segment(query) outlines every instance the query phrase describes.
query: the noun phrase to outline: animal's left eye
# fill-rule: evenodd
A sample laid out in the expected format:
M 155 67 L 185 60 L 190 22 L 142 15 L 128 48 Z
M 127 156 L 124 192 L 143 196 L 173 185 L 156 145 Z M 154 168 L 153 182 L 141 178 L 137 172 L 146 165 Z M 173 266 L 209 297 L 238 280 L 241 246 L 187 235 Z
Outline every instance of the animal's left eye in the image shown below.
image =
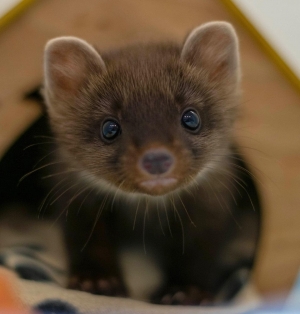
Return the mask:
M 199 115 L 193 110 L 187 110 L 187 111 L 183 113 L 181 120 L 182 125 L 189 130 L 194 131 L 195 131 L 200 128 L 201 124 L 201 121 Z
M 107 121 L 103 123 L 102 130 L 102 135 L 105 140 L 110 141 L 114 140 L 121 132 L 121 128 L 119 124 L 115 121 L 111 120 L 107 120 Z

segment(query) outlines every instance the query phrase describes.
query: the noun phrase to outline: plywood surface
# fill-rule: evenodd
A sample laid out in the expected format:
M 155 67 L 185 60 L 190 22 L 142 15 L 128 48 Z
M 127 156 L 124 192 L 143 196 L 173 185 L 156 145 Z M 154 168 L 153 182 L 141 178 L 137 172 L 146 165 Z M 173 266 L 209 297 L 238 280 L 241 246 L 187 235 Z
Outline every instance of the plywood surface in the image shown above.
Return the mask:
M 139 40 L 173 40 L 181 42 L 188 31 L 201 23 L 213 20 L 226 20 L 232 22 L 236 28 L 240 39 L 243 73 L 243 98 L 241 104 L 242 114 L 236 130 L 237 137 L 246 155 L 259 182 L 264 207 L 263 224 L 263 231 L 258 261 L 254 275 L 254 281 L 261 291 L 275 291 L 290 288 L 300 265 L 300 125 L 300 94 L 295 91 L 263 52 L 247 31 L 218 0 L 147 0 L 39 0 L 19 19 L 0 33 L 0 155 L 5 151 L 15 136 L 32 120 L 38 115 L 38 109 L 32 104 L 25 105 L 22 99 L 24 93 L 39 83 L 42 77 L 42 57 L 44 44 L 47 40 L 56 36 L 67 35 L 79 36 L 95 44 L 101 49 L 111 48 Z

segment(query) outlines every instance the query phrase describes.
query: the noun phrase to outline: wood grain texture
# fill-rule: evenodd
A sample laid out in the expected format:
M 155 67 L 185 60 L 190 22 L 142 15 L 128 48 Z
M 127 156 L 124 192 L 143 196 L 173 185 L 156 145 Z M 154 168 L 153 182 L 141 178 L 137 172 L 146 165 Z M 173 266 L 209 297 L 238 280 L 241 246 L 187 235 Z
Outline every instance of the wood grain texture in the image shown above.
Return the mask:
M 285 291 L 291 287 L 300 265 L 300 182 L 300 96 L 264 53 L 248 32 L 218 0 L 85 0 L 44 0 L 35 3 L 23 16 L 3 31 L 0 35 L 0 151 L 1 155 L 17 135 L 39 114 L 37 108 L 22 103 L 23 94 L 42 80 L 42 68 L 43 48 L 47 40 L 56 36 L 67 35 L 79 36 L 92 43 L 102 50 L 124 45 L 137 41 L 171 40 L 181 42 L 189 30 L 202 23 L 213 20 L 225 20 L 231 22 L 236 28 L 240 39 L 243 74 L 243 98 L 241 103 L 242 113 L 236 129 L 236 135 L 246 157 L 252 166 L 252 170 L 257 178 L 263 201 L 263 231 L 257 263 L 253 278 L 254 282 L 260 290 L 267 293 Z

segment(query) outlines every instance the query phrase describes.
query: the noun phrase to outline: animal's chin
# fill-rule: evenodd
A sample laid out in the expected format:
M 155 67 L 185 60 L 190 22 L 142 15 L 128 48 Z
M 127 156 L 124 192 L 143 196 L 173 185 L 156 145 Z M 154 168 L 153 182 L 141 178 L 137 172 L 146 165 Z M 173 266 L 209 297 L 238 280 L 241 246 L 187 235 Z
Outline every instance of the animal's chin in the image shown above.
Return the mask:
M 153 178 L 141 181 L 138 183 L 138 187 L 141 193 L 144 193 L 150 195 L 163 195 L 175 190 L 178 184 L 178 179 L 177 179 L 173 177 L 156 177 L 158 178 Z
M 130 179 L 124 180 L 121 184 L 117 184 L 111 180 L 107 180 L 101 179 L 89 173 L 82 172 L 82 179 L 93 185 L 97 186 L 102 190 L 112 192 L 115 196 L 116 194 L 120 195 L 145 194 L 151 196 L 162 196 L 169 193 L 174 191 L 179 188 L 181 184 L 181 180 L 177 178 L 171 176 L 167 177 L 158 177 L 146 178 L 135 181 L 131 181 Z

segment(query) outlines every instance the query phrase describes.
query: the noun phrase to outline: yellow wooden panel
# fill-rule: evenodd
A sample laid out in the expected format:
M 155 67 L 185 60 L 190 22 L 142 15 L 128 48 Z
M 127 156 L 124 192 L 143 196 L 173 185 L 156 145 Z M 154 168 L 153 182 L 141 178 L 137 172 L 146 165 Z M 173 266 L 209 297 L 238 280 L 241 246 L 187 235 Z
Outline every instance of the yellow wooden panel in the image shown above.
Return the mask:
M 276 51 L 268 42 L 266 38 L 264 38 L 255 26 L 251 22 L 247 17 L 232 0 L 219 0 L 230 10 L 236 15 L 247 28 L 256 39 L 266 52 L 280 69 L 297 89 L 300 92 L 300 81 L 293 71 Z
M 21 1 L 6 13 L 1 17 L 0 18 L 0 30 L 8 24 L 15 18 L 23 12 L 26 8 L 32 4 L 35 0 L 21 0 Z

